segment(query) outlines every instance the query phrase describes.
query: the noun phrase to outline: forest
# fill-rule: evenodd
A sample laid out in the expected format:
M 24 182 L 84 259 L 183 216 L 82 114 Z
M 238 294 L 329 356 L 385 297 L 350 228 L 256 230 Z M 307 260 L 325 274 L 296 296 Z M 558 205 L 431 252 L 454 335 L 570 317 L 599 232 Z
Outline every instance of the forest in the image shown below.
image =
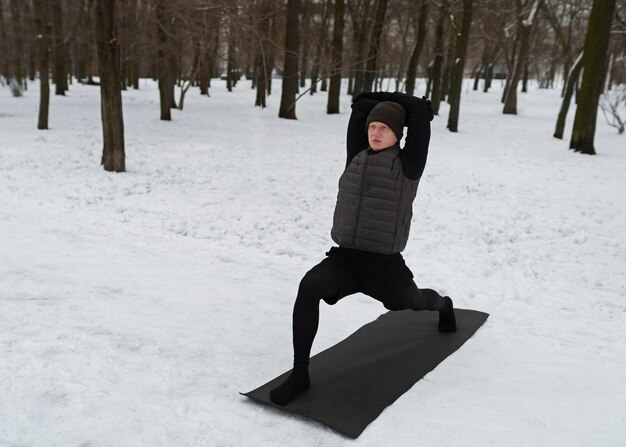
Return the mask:
M 626 136 L 626 0 L 0 0 L 0 446 L 156 447 L 161 446 L 366 447 L 462 446 L 467 447 L 622 447 L 626 438 Z M 370 91 L 401 92 L 378 97 L 400 97 L 424 105 L 423 96 L 432 102 L 434 119 L 403 128 L 398 157 L 411 153 L 410 136 L 429 136 L 419 151 L 426 162 L 414 200 L 406 249 L 390 256 L 406 264 L 381 264 L 366 271 L 387 270 L 393 280 L 449 297 L 458 311 L 458 335 L 470 334 L 462 316 L 474 311 L 490 315 L 471 338 L 380 413 L 356 441 L 310 419 L 263 406 L 242 395 L 293 368 L 293 314 L 303 279 L 336 248 L 331 234 L 342 179 L 351 162 L 348 132 L 352 118 L 366 120 L 355 98 Z M 310 355 L 318 356 L 384 319 L 390 309 L 365 293 L 352 293 L 331 306 L 320 302 L 318 327 Z M 438 332 L 438 311 L 432 311 L 412 330 L 399 330 L 408 342 L 361 343 L 370 354 L 420 356 L 451 334 Z M 377 400 L 370 388 L 399 380 L 380 374 L 349 401 L 356 406 Z M 327 368 L 334 375 L 360 375 L 351 365 Z M 327 382 L 311 368 L 311 391 Z M 377 362 L 356 360 L 353 366 L 369 368 Z M 413 335 L 429 348 L 414 348 Z
M 185 95 L 193 88 L 197 94 L 210 96 L 211 79 L 222 78 L 231 92 L 242 78 L 251 79 L 256 94 L 254 106 L 265 108 L 267 95 L 281 94 L 279 118 L 296 119 L 297 99 L 304 95 L 327 94 L 327 114 L 338 113 L 341 95 L 381 90 L 400 91 L 429 98 L 437 115 L 441 101 L 450 103 L 447 126 L 452 133 L 458 130 L 463 78 L 473 77 L 473 90 L 488 91 L 494 78 L 507 80 L 501 99 L 503 114 L 516 114 L 519 94 L 527 91 L 529 78 L 537 81 L 540 89 L 561 89 L 562 107 L 555 119 L 554 137 L 564 139 L 565 120 L 572 101 L 578 106 L 569 147 L 579 153 L 594 154 L 594 133 L 598 109 L 619 133 L 624 133 L 626 95 L 626 3 L 622 0 L 158 0 L 0 0 L 0 76 L 17 97 L 37 78 L 41 84 L 38 129 L 48 128 L 50 82 L 56 95 L 64 95 L 74 82 L 101 85 L 104 144 L 102 162 L 106 170 L 124 171 L 124 146 L 121 90 L 139 87 L 139 78 L 151 78 L 159 82 L 160 120 L 171 120 L 171 108 L 184 109 Z M 272 90 L 272 79 L 282 78 L 280 93 Z M 416 92 L 416 79 L 425 79 L 425 91 Z M 348 79 L 347 91 L 341 92 L 341 79 Z

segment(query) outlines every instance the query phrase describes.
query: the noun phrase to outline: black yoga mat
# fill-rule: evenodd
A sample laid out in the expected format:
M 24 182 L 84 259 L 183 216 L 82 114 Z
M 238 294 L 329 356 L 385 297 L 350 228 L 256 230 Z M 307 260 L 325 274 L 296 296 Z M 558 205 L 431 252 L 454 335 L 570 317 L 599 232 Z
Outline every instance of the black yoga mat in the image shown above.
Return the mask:
M 311 358 L 309 369 L 312 388 L 303 392 L 286 406 L 279 406 L 269 400 L 269 391 L 283 382 L 290 372 L 285 373 L 256 389 L 242 394 L 262 404 L 313 419 L 351 438 L 357 438 L 369 424 L 377 418 L 380 413 L 447 357 L 464 344 L 487 319 L 488 314 L 471 310 L 455 309 L 458 331 L 451 334 L 441 333 L 437 331 L 438 312 L 393 311 L 383 314 L 376 320 L 363 326 L 346 339 Z

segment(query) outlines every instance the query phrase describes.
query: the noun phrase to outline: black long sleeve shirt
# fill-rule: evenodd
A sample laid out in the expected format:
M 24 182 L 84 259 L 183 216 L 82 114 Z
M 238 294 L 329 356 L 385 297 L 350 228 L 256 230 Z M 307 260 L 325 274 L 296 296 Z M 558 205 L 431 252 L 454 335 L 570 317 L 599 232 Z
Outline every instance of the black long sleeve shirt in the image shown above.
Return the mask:
M 377 92 L 358 99 L 352 106 L 352 113 L 348 124 L 346 145 L 347 153 L 346 168 L 354 156 L 363 150 L 369 148 L 366 125 L 367 117 L 373 108 L 381 101 L 395 101 L 404 107 L 406 112 L 405 124 L 408 129 L 405 145 L 400 152 L 400 157 L 404 175 L 413 180 L 418 180 L 422 175 L 426 162 L 430 137 L 430 116 L 427 101 L 400 93 Z

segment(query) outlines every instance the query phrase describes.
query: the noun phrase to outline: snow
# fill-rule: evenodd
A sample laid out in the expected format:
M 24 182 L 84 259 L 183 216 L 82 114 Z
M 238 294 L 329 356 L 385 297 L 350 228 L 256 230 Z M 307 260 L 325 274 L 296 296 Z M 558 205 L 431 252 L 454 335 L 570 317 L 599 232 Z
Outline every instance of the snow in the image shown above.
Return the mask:
M 8 88 L 0 89 L 0 446 L 179 446 L 302 445 L 579 446 L 621 446 L 626 435 L 626 272 L 625 139 L 598 117 L 595 157 L 576 154 L 551 136 L 559 107 L 559 90 L 537 90 L 519 96 L 518 116 L 502 115 L 500 82 L 487 94 L 464 89 L 459 134 L 446 131 L 447 104 L 435 119 L 428 163 L 417 195 L 411 237 L 404 255 L 419 284 L 452 296 L 457 306 L 490 312 L 488 322 L 461 348 L 381 414 L 355 442 L 316 423 L 257 405 L 237 393 L 248 391 L 291 367 L 291 311 L 300 278 L 333 246 L 329 235 L 338 179 L 344 165 L 345 128 L 349 115 L 349 98 L 342 95 L 342 114 L 325 115 L 326 94 L 306 95 L 297 104 L 298 121 L 277 119 L 281 85 L 276 81 L 266 111 L 254 107 L 254 92 L 244 80 L 230 93 L 216 79 L 209 99 L 190 90 L 183 111 L 173 111 L 173 122 L 159 122 L 158 90 L 150 80 L 123 94 L 128 172 L 115 174 L 102 170 L 98 87 L 72 84 L 66 97 L 51 96 L 50 131 L 37 131 L 38 84 L 31 83 L 23 98 L 13 98 Z M 327 348 L 386 311 L 378 302 L 357 294 L 331 307 L 323 304 L 314 353 Z

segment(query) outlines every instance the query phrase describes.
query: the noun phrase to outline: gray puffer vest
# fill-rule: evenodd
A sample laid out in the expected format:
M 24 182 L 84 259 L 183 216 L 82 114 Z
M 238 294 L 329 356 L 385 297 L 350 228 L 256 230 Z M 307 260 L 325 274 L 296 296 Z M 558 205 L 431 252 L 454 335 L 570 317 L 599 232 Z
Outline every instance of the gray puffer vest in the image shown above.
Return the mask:
M 411 180 L 403 174 L 399 147 L 393 147 L 379 152 L 374 152 L 367 149 L 360 152 L 352 160 L 340 178 L 338 195 L 331 234 L 332 238 L 339 246 L 386 254 L 398 253 L 404 250 L 409 236 L 412 214 L 412 204 L 417 192 L 419 180 Z

